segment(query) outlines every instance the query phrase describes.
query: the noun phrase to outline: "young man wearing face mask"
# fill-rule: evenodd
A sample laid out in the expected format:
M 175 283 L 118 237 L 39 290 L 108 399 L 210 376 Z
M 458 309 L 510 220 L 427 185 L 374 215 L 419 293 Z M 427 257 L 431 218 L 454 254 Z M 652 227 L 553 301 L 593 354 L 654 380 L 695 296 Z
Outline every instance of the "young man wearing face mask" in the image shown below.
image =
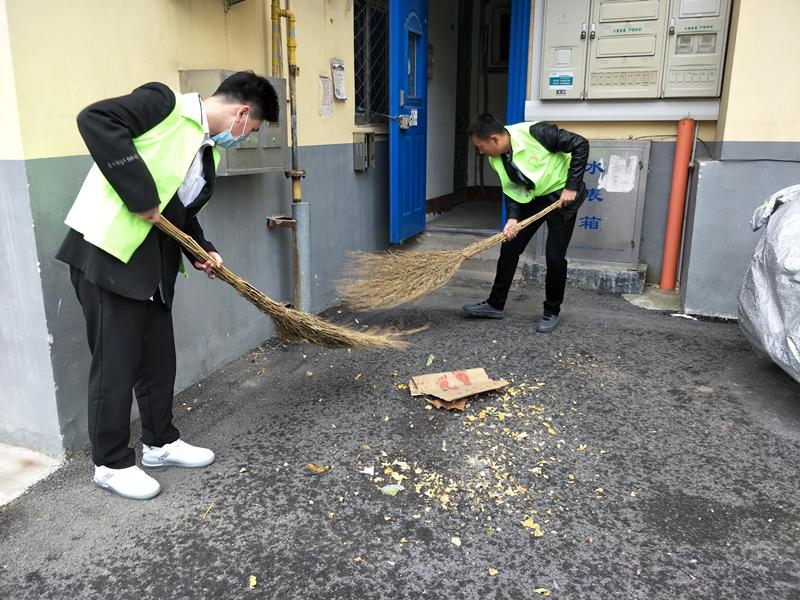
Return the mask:
M 160 83 L 148 83 L 123 96 L 97 102 L 84 109 L 77 118 L 78 129 L 95 161 L 65 221 L 70 228 L 56 256 L 70 266 L 70 277 L 85 316 L 91 359 L 88 392 L 88 421 L 96 485 L 125 497 L 146 500 L 160 493 L 159 483 L 135 465 L 135 452 L 130 446 L 131 389 L 135 392 L 142 423 L 143 467 L 205 467 L 214 461 L 213 451 L 187 444 L 171 421 L 176 362 L 171 311 L 176 276 L 182 265 L 180 245 L 153 226 L 163 215 L 198 242 L 221 267 L 223 259 L 204 235 L 196 216 L 212 196 L 219 153 L 216 146 L 232 147 L 268 121 L 278 121 L 279 101 L 270 81 L 251 72 L 237 72 L 226 79 L 212 96 L 203 100 L 197 93 L 179 94 Z M 200 263 L 187 255 L 195 268 L 214 278 L 212 262 Z

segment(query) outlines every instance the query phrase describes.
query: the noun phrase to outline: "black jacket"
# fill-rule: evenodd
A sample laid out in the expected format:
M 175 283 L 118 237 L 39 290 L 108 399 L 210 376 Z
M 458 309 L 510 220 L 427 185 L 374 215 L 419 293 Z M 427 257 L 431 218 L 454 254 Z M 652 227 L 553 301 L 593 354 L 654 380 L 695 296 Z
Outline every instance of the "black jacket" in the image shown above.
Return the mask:
M 589 154 L 589 143 L 583 136 L 558 128 L 555 124 L 544 122 L 537 122 L 530 127 L 530 133 L 544 148 L 553 153 L 560 152 L 572 154 L 565 188 L 579 192 L 577 202 L 567 207 L 558 210 L 567 218 L 571 218 L 577 211 L 583 200 L 585 187 L 583 180 Z M 503 163 L 509 176 L 512 180 L 531 189 L 533 185 L 521 172 L 512 168 L 504 158 Z M 519 219 L 521 212 L 521 205 L 506 195 L 506 210 L 508 219 Z
M 144 212 L 160 205 L 155 183 L 131 140 L 156 126 L 170 114 L 175 106 L 175 96 L 168 87 L 159 83 L 148 83 L 136 89 L 129 95 L 97 102 L 84 109 L 77 118 L 78 128 L 95 163 L 131 212 Z M 82 234 L 70 228 L 55 258 L 83 272 L 86 278 L 96 285 L 123 296 L 143 301 L 159 293 L 166 304 L 171 305 L 176 277 L 179 269 L 181 247 L 154 226 L 126 264 L 84 240 Z M 207 251 L 216 250 L 206 239 L 196 217 L 197 212 L 207 203 L 214 191 L 215 167 L 211 148 L 206 146 L 203 157 L 204 177 L 207 183 L 196 199 L 185 208 L 176 194 L 161 213 L 174 224 L 190 235 Z

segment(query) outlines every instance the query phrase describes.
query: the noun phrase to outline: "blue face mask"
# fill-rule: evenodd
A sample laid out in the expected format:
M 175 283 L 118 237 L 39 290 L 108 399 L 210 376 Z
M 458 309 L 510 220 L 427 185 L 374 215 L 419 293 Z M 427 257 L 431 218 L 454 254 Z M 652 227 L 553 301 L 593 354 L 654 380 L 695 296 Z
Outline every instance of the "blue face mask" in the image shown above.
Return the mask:
M 235 118 L 228 129 L 211 137 L 215 144 L 224 148 L 229 148 L 235 146 L 246 137 L 244 133 L 249 116 L 249 111 L 245 117 L 245 121 L 242 130 L 242 134 L 234 138 L 232 135 L 231 130 L 235 123 Z

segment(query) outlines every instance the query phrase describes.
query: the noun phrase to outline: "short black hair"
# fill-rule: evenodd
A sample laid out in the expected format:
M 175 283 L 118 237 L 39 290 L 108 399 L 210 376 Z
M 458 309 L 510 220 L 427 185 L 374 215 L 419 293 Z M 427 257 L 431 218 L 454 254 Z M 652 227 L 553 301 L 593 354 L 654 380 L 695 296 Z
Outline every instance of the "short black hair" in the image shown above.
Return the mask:
M 468 130 L 470 137 L 474 136 L 482 140 L 487 140 L 493 135 L 497 135 L 502 134 L 505 130 L 504 124 L 493 115 L 489 113 L 484 113 L 476 116 L 472 119 L 469 125 Z
M 279 101 L 275 90 L 271 83 L 265 78 L 256 74 L 252 71 L 239 71 L 226 78 L 214 92 L 213 96 L 221 96 L 232 102 L 238 102 L 250 105 L 253 111 L 253 118 L 275 122 L 279 120 Z

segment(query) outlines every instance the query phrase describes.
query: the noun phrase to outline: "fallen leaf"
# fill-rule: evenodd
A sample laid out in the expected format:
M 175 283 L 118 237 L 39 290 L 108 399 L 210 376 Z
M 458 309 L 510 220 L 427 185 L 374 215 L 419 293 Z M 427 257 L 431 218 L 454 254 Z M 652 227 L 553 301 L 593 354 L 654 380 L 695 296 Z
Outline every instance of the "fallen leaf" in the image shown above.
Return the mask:
M 461 546 L 461 541 L 459 537 L 452 537 L 451 539 L 451 543 L 456 546 L 459 547 Z
M 391 496 L 395 496 L 398 492 L 406 490 L 404 486 L 400 484 L 390 484 L 382 487 L 380 490 L 383 494 Z
M 586 450 L 587 446 L 586 444 L 581 444 L 577 449 L 578 452 L 582 452 Z
M 534 589 L 534 592 L 543 596 L 549 596 L 551 595 L 551 591 L 547 588 L 546 588 L 540 587 L 542 588 L 538 588 Z
M 357 556 L 353 558 L 354 563 L 355 562 L 359 562 L 363 560 L 364 559 L 360 556 Z
M 408 389 L 408 385 L 403 383 L 399 383 L 401 384 L 397 384 L 397 388 L 401 390 L 403 390 Z
M 329 470 L 330 467 L 326 466 L 319 466 L 309 462 L 306 466 L 308 470 L 316 474 L 321 474 Z
M 430 354 L 428 357 L 426 364 L 426 366 L 430 366 L 433 362 L 435 357 L 434 356 L 433 354 Z
M 407 538 L 403 537 L 400 538 L 400 543 L 403 544 L 407 542 Z
M 257 584 L 257 580 L 256 576 L 250 574 L 249 579 L 249 589 L 251 589 L 251 590 L 255 588 Z
M 490 576 L 494 576 L 498 574 L 498 570 L 496 568 L 490 567 L 488 568 L 488 572 Z
M 306 376 L 310 376 L 309 377 L 313 375 L 313 372 L 311 371 L 306 371 Z
M 361 372 L 360 374 L 359 372 L 354 378 L 355 381 L 359 380 L 362 376 Z

